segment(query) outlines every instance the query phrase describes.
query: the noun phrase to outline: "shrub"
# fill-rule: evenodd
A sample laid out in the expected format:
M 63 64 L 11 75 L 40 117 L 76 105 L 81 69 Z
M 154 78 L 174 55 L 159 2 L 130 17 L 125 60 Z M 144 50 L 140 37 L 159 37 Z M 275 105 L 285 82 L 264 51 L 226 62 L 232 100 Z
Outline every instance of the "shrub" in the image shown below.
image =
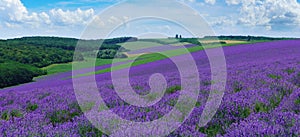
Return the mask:
M 268 77 L 273 79 L 278 80 L 282 78 L 281 76 L 273 74 L 269 74 Z
M 255 105 L 254 110 L 256 113 L 261 112 L 268 112 L 269 111 L 267 106 L 263 103 L 259 102 L 258 101 Z
M 238 107 L 239 116 L 237 117 L 243 118 L 247 118 L 251 113 L 251 109 L 246 107 L 247 108 Z
M 21 111 L 17 110 L 13 109 L 15 110 L 11 110 L 10 112 L 6 110 L 7 111 L 3 111 L 1 115 L 1 119 L 8 121 L 9 120 L 15 117 L 19 118 L 22 117 L 23 117 L 23 115 Z
M 28 103 L 26 107 L 26 109 L 28 112 L 33 111 L 35 111 L 38 107 L 38 105 L 34 103 L 35 104 L 29 103 Z
M 78 129 L 79 135 L 83 137 L 87 136 L 91 136 L 100 137 L 103 135 L 104 135 L 100 130 L 96 128 L 92 125 L 88 124 L 79 124 Z
M 300 105 L 300 95 L 294 102 L 296 105 Z
M 176 92 L 177 91 L 181 90 L 181 86 L 177 85 L 176 86 L 172 86 L 168 88 L 167 87 L 166 93 L 168 94 L 172 94 Z
M 283 70 L 288 73 L 289 76 L 290 74 L 295 73 L 295 68 L 290 68 Z
M 10 115 L 8 111 L 7 110 L 3 112 L 2 111 L 1 118 L 1 119 L 9 121 L 8 120 L 10 119 Z
M 50 121 L 53 125 L 54 126 L 56 125 L 54 124 L 67 122 L 69 121 L 73 121 L 72 120 L 75 116 L 79 116 L 80 115 L 76 112 L 71 113 L 70 111 L 66 110 L 58 110 L 51 112 L 46 115 L 47 119 L 48 117 Z
M 19 118 L 23 116 L 24 115 L 20 112 L 22 111 L 16 110 L 12 110 L 10 113 L 11 117 L 18 117 Z
M 33 78 L 37 76 L 46 74 L 44 70 L 43 72 L 42 70 L 29 65 L 26 65 L 14 62 L 7 62 L 9 63 L 4 63 L 0 64 L 0 88 L 2 88 L 16 85 L 24 83 L 31 82 Z
M 239 92 L 243 89 L 243 85 L 239 82 L 235 81 L 233 84 L 233 89 L 235 93 Z
M 212 137 L 216 136 L 218 133 L 224 133 L 224 130 L 222 126 L 218 124 L 215 124 L 210 126 L 198 128 L 198 130 L 202 133 L 207 134 L 207 136 Z
M 182 42 L 186 42 L 200 46 L 202 46 L 202 45 L 197 38 L 183 38 L 178 41 Z

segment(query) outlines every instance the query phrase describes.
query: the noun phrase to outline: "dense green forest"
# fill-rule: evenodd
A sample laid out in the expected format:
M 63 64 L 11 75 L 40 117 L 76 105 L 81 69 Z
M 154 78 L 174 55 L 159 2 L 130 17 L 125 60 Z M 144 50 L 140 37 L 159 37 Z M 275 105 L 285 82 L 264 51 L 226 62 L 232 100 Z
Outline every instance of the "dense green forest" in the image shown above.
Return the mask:
M 45 75 L 46 73 L 46 72 L 40 69 L 30 65 L 23 64 L 16 62 L 8 61 L 10 62 L 3 62 L 3 60 L 0 64 L 0 88 L 2 88 L 15 85 L 24 83 L 29 82 L 31 82 L 34 76 L 35 77 L 41 75 Z
M 98 52 L 98 58 L 108 59 L 116 57 L 125 58 L 127 56 L 116 51 L 124 52 L 128 50 L 117 44 L 122 43 L 129 41 L 136 41 L 138 38 L 128 37 L 117 38 L 102 40 L 82 40 L 71 38 L 45 37 L 24 37 L 22 38 L 11 39 L 5 40 L 0 40 L 0 71 L 1 69 L 0 78 L 0 88 L 11 86 L 28 82 L 32 81 L 33 77 L 47 74 L 39 68 L 41 68 L 52 64 L 72 62 L 73 60 L 80 61 L 84 61 L 83 54 L 88 55 L 91 53 Z M 80 51 L 86 52 L 73 57 L 75 49 L 78 43 L 81 45 Z M 102 44 L 100 48 L 98 47 Z

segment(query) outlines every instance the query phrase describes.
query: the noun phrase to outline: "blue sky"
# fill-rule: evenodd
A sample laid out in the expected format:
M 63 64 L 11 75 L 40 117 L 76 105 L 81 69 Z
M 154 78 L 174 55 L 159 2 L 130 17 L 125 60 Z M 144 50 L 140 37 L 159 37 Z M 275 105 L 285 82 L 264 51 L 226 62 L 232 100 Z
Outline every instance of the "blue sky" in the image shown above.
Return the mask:
M 79 38 L 89 22 L 94 20 L 97 16 L 111 6 L 120 2 L 122 0 L 71 0 L 67 1 L 55 0 L 0 0 L 0 32 L 1 30 L 0 39 L 4 39 L 27 36 L 49 36 L 72 37 Z M 176 0 L 186 4 L 197 11 L 207 22 L 212 28 L 217 35 L 258 35 L 265 36 L 288 37 L 300 37 L 300 4 L 299 0 L 270 0 L 266 1 L 262 0 Z M 165 33 L 166 36 L 174 36 L 176 32 L 181 33 L 179 28 L 166 22 L 141 21 L 130 24 L 127 24 L 128 28 L 125 34 L 119 33 L 115 33 L 121 35 L 127 35 L 138 36 L 144 33 L 150 33 L 151 29 L 162 30 L 158 33 Z M 112 17 L 113 21 L 121 21 L 126 19 L 116 19 Z M 142 6 L 142 1 L 138 3 Z M 105 25 L 110 25 L 106 23 Z

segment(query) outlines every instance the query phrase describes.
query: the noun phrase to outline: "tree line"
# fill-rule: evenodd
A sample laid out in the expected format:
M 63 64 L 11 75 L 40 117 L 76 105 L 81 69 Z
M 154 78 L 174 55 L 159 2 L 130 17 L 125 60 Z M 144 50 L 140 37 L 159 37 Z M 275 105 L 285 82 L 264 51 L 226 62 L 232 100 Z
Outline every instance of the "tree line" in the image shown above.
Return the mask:
M 52 64 L 72 62 L 74 58 L 77 61 L 84 61 L 83 55 L 89 52 L 98 52 L 97 58 L 110 59 L 116 57 L 124 58 L 128 56 L 124 54 L 116 52 L 118 51 L 124 52 L 129 51 L 117 44 L 122 43 L 129 41 L 136 41 L 138 38 L 128 37 L 117 38 L 102 40 L 82 40 L 71 38 L 47 37 L 24 37 L 22 38 L 11 39 L 5 40 L 0 40 L 0 88 L 11 86 L 28 82 L 32 81 L 32 78 L 38 76 L 47 74 L 41 68 Z M 79 54 L 75 57 L 73 56 L 77 44 L 81 45 L 81 51 L 86 53 Z M 101 48 L 99 47 L 102 42 Z

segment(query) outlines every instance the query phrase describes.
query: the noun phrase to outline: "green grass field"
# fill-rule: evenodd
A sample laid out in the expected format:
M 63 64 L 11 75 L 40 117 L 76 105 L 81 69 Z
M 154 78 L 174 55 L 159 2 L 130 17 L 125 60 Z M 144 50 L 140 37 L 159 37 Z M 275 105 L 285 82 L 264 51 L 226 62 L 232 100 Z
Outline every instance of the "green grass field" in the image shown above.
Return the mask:
M 189 52 L 194 52 L 205 49 L 201 46 L 198 46 L 194 47 L 188 48 L 188 52 L 184 49 L 178 49 L 167 51 L 161 52 L 160 54 L 156 53 L 147 53 L 143 55 L 140 55 L 131 57 L 124 59 L 98 59 L 94 60 L 89 58 L 82 62 L 75 62 L 79 68 L 75 68 L 78 69 L 93 67 L 94 66 L 93 64 L 95 63 L 95 66 L 101 66 L 102 65 L 110 64 L 113 62 L 121 62 L 136 59 L 138 56 L 139 60 L 135 60 L 133 64 L 129 63 L 127 63 L 115 66 L 114 67 L 101 70 L 94 72 L 83 74 L 76 76 L 77 77 L 86 76 L 95 74 L 99 74 L 108 72 L 122 69 L 143 64 L 160 60 L 167 58 L 167 57 L 162 55 L 162 54 L 166 54 L 170 57 L 172 57 L 188 53 Z M 141 41 L 129 42 L 121 44 L 121 46 L 125 47 L 126 49 L 135 50 L 153 47 L 160 46 L 165 45 L 161 43 L 173 43 L 169 45 L 177 46 L 189 44 L 187 43 L 181 43 L 179 42 L 175 39 L 158 39 L 150 40 L 152 39 L 147 39 Z M 72 63 L 66 63 L 62 64 L 56 64 L 45 67 L 42 69 L 47 71 L 48 75 L 53 74 L 64 72 L 72 71 Z M 222 46 L 231 46 L 238 45 L 255 43 L 262 42 L 268 42 L 266 41 L 241 41 L 239 42 L 234 42 L 232 43 L 228 42 L 225 44 L 220 45 Z M 205 47 L 214 48 L 218 47 L 219 46 L 215 44 L 211 44 L 207 43 Z
M 54 64 L 43 68 L 41 69 L 46 70 L 48 75 L 59 73 L 65 72 L 72 71 L 72 67 L 73 63 L 63 63 L 61 64 Z M 77 69 L 89 68 L 94 66 L 93 63 L 95 63 L 95 66 L 99 66 L 109 64 L 111 64 L 113 60 L 111 59 L 98 59 L 94 62 L 93 62 L 94 60 L 90 58 L 88 58 L 84 60 L 86 61 L 80 62 L 73 62 L 76 64 L 80 64 L 80 65 Z M 118 59 L 114 61 L 117 62 L 119 62 L 127 60 L 128 59 Z

